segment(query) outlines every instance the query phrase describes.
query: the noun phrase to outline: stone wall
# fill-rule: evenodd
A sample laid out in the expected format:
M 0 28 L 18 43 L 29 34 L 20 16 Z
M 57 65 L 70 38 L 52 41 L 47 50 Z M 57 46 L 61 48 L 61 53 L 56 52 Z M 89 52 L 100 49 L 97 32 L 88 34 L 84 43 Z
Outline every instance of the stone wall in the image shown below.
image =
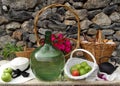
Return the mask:
M 20 45 L 24 46 L 26 42 L 29 47 L 35 47 L 36 45 L 36 40 L 35 36 L 33 32 L 33 24 L 34 18 L 36 14 L 41 8 L 51 4 L 56 3 L 64 4 L 72 8 L 78 14 L 80 18 L 81 30 L 81 39 L 83 38 L 82 35 L 83 33 L 86 34 L 88 39 L 94 38 L 98 29 L 101 29 L 104 35 L 104 38 L 111 39 L 112 39 L 116 42 L 117 46 L 116 50 L 113 52 L 112 57 L 116 59 L 119 59 L 120 55 L 120 0 L 0 0 L 0 47 L 1 51 L 2 49 L 6 43 L 11 42 L 17 44 L 15 45 Z M 60 8 L 55 8 L 49 9 L 42 14 L 38 23 L 38 27 L 39 29 L 38 31 L 40 36 L 43 37 L 44 37 L 44 32 L 47 30 L 51 30 L 55 32 L 60 31 L 64 32 L 65 35 L 69 37 L 76 38 L 77 36 L 77 27 L 76 25 L 77 23 L 74 17 L 70 12 L 66 10 L 62 7 L 58 7 Z M 120 62 L 120 60 L 116 60 L 118 61 L 119 64 Z

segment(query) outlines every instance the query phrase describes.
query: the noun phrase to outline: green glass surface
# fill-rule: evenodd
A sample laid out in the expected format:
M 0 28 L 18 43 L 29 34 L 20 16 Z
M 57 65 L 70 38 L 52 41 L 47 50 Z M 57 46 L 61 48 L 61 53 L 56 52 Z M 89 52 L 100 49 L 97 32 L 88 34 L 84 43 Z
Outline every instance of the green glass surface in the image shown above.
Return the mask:
M 64 54 L 59 50 L 53 47 L 50 38 L 51 40 L 50 36 L 51 38 L 51 32 L 47 31 L 45 37 L 45 43 L 44 45 L 39 47 L 40 48 L 35 49 L 35 50 L 32 54 L 30 58 L 30 62 L 31 68 L 36 77 L 41 80 L 49 81 L 56 80 L 59 76 L 63 69 L 65 62 Z

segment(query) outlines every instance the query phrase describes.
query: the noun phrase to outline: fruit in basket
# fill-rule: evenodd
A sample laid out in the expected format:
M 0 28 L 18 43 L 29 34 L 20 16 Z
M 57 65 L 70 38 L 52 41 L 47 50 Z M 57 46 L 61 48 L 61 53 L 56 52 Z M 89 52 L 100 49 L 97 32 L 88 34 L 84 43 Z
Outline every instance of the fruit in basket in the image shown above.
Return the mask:
M 75 65 L 70 68 L 70 72 L 75 71 L 73 70 L 78 70 L 77 66 Z
M 89 72 L 92 68 L 86 61 L 84 61 L 78 64 L 73 65 L 70 69 L 71 74 L 74 76 L 78 76 L 83 75 Z M 78 72 L 79 72 L 79 73 L 78 74 Z
M 10 73 L 11 74 L 13 70 L 12 69 L 11 67 L 7 67 L 9 68 L 5 68 L 3 72 L 6 73 Z
M 84 67 L 88 65 L 86 61 L 80 63 L 82 67 Z
M 87 73 L 87 71 L 83 68 L 82 67 L 79 71 L 80 74 L 83 75 Z
M 80 74 L 78 70 L 73 70 L 72 73 L 73 76 L 79 76 Z
M 1 77 L 1 78 L 4 82 L 8 82 L 12 80 L 12 77 L 10 73 L 3 73 Z
M 88 72 L 92 69 L 92 67 L 88 65 L 83 68 Z
M 76 64 L 76 66 L 78 70 L 82 67 L 81 64 Z

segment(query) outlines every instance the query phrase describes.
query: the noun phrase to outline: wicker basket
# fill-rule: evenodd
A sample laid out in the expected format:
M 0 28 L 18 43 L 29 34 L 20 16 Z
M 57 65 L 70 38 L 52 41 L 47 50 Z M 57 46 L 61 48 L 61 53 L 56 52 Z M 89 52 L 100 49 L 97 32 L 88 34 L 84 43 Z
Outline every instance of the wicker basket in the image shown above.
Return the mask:
M 96 34 L 97 42 L 81 42 L 81 46 L 82 48 L 87 50 L 92 53 L 95 57 L 96 60 L 98 64 L 100 64 L 99 59 L 103 57 L 109 57 L 109 58 L 106 58 L 101 61 L 103 62 L 107 62 L 109 59 L 111 55 L 114 50 L 116 46 L 115 42 L 114 44 L 108 44 L 104 42 L 103 41 L 102 37 L 102 33 L 99 29 L 97 36 Z M 84 53 L 85 57 L 89 60 L 91 61 L 92 60 L 88 54 Z
M 24 48 L 24 51 L 15 52 L 15 55 L 18 57 L 23 57 L 30 58 L 31 53 L 34 51 L 34 48 Z
M 39 17 L 43 12 L 49 8 L 58 7 L 63 7 L 67 10 L 68 10 L 73 14 L 74 14 L 75 17 L 77 21 L 78 32 L 77 35 L 77 39 L 70 38 L 71 41 L 74 42 L 75 46 L 71 49 L 73 50 L 79 47 L 80 39 L 80 35 L 79 37 L 80 33 L 80 21 L 78 20 L 80 20 L 78 15 L 74 12 L 74 10 L 69 7 L 65 5 L 59 4 L 53 4 L 48 6 L 47 6 L 43 8 L 39 11 L 38 12 L 34 20 L 34 30 L 37 41 L 37 45 L 40 46 L 41 44 L 40 45 L 41 38 L 39 37 L 37 31 L 38 33 L 37 29 L 37 25 L 38 23 Z M 68 59 L 71 52 L 69 52 L 69 53 L 65 55 L 65 58 Z
M 66 63 L 64 69 L 65 74 L 69 77 L 69 78 L 77 80 L 78 79 L 82 79 L 86 78 L 92 74 L 98 67 L 97 63 L 96 62 L 95 58 L 89 51 L 82 49 L 76 49 L 72 51 L 70 57 Z M 78 64 L 82 62 L 85 61 L 92 67 L 92 70 L 85 74 L 80 76 L 72 76 L 70 72 L 70 69 L 73 65 Z M 73 55 L 75 51 L 76 52 L 77 51 L 81 51 L 86 53 L 90 55 L 91 59 L 93 59 L 94 62 L 89 61 L 84 59 L 79 58 L 75 58 L 75 56 L 73 59 Z

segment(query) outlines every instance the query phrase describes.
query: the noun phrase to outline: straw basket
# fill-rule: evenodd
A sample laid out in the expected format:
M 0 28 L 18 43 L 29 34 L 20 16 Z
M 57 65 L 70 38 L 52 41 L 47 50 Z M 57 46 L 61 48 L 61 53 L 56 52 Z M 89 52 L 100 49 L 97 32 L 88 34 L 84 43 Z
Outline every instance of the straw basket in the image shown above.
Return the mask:
M 112 44 L 103 42 L 103 40 L 101 36 L 102 36 L 102 34 L 100 30 L 99 29 L 97 36 L 96 34 L 97 40 L 96 42 L 81 42 L 81 46 L 82 48 L 87 50 L 92 53 L 95 57 L 96 60 L 98 64 L 100 64 L 99 60 L 101 59 L 99 58 L 109 57 L 109 58 L 106 58 L 101 61 L 103 62 L 107 62 L 109 59 L 111 55 L 114 50 L 116 46 L 115 42 L 114 44 Z M 89 60 L 91 61 L 92 60 L 88 54 L 84 53 L 85 57 Z
M 64 70 L 65 73 L 69 78 L 77 80 L 78 79 L 82 79 L 86 78 L 92 74 L 98 67 L 97 63 L 96 62 L 95 57 L 88 51 L 84 49 L 76 49 L 72 51 L 70 57 L 67 61 L 65 65 Z M 85 74 L 80 76 L 72 76 L 70 72 L 70 69 L 73 65 L 78 64 L 82 62 L 85 61 L 92 67 L 92 70 Z M 90 56 L 93 60 L 94 62 L 89 61 L 84 59 L 79 58 L 75 58 L 75 56 L 73 59 L 73 53 L 78 51 L 81 51 L 86 53 L 90 55 Z
M 33 52 L 34 48 L 24 48 L 24 51 L 15 52 L 16 56 L 19 57 L 23 57 L 30 58 L 31 53 Z
M 34 30 L 37 41 L 37 45 L 40 46 L 41 44 L 40 45 L 41 38 L 39 37 L 37 31 L 38 33 L 37 28 L 37 26 L 39 18 L 39 17 L 43 12 L 49 8 L 59 7 L 63 7 L 67 10 L 68 10 L 73 14 L 74 14 L 75 17 L 77 21 L 78 32 L 77 35 L 77 39 L 69 38 L 73 43 L 74 41 L 75 46 L 71 49 L 73 50 L 79 47 L 79 42 L 80 44 L 79 40 L 80 42 L 79 38 L 80 39 L 79 33 L 80 35 L 80 21 L 78 20 L 80 20 L 78 15 L 73 11 L 74 10 L 69 7 L 65 5 L 59 4 L 53 4 L 48 6 L 47 6 L 43 8 L 39 11 L 38 12 L 34 20 Z M 69 53 L 65 55 L 65 58 L 68 59 L 71 52 L 69 52 Z

